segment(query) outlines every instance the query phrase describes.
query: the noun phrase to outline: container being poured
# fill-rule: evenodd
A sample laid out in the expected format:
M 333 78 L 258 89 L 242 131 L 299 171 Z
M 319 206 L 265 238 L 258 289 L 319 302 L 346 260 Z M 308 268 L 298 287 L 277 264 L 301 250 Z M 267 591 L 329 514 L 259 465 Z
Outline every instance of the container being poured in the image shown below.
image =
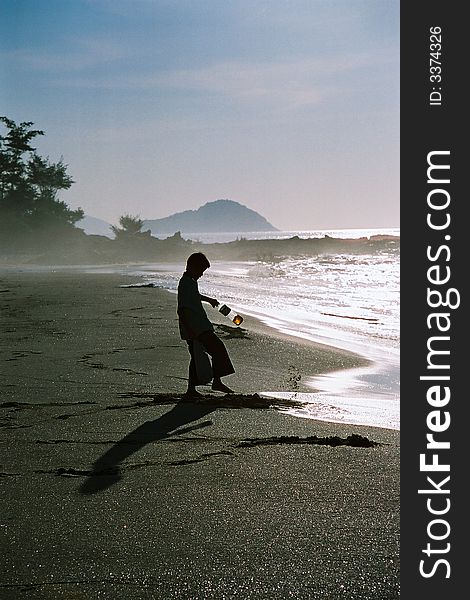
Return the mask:
M 236 313 L 231 308 L 224 304 L 219 308 L 219 312 L 221 312 L 224 316 L 228 316 L 232 321 L 235 325 L 239 326 L 243 321 L 243 317 Z

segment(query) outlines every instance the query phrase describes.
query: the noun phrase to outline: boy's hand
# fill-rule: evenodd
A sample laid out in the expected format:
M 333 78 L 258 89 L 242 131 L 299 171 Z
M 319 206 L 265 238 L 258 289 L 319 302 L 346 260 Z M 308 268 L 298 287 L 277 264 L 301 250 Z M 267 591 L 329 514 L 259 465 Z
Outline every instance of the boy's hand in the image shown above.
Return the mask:
M 214 308 L 218 306 L 219 305 L 219 301 L 217 299 L 208 297 L 203 295 L 200 295 L 200 300 L 211 304 Z

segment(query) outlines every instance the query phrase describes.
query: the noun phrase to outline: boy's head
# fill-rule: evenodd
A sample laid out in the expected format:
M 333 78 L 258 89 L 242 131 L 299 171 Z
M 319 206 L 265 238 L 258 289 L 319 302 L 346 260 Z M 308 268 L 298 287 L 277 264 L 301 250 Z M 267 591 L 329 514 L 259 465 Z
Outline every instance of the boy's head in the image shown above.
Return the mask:
M 188 257 L 186 265 L 186 271 L 195 279 L 201 277 L 205 270 L 210 267 L 210 263 L 206 256 L 202 252 L 194 253 Z

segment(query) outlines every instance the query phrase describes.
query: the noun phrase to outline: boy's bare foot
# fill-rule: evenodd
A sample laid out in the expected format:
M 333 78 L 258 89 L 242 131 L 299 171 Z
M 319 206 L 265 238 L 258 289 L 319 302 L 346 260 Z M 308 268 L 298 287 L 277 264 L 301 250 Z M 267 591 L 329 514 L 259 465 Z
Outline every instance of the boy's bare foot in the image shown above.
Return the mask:
M 214 381 L 212 384 L 212 390 L 217 391 L 219 391 L 230 394 L 231 393 L 235 393 L 234 391 L 224 384 L 219 380 L 220 381 Z

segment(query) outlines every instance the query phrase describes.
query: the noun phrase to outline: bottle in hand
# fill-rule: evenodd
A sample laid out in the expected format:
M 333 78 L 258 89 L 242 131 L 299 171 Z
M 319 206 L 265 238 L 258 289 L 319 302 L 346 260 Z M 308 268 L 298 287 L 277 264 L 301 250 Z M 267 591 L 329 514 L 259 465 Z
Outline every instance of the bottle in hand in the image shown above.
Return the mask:
M 224 304 L 219 308 L 219 312 L 221 312 L 224 316 L 228 316 L 236 326 L 240 325 L 243 321 L 243 317 L 242 317 L 238 314 L 237 314 L 226 305 Z

